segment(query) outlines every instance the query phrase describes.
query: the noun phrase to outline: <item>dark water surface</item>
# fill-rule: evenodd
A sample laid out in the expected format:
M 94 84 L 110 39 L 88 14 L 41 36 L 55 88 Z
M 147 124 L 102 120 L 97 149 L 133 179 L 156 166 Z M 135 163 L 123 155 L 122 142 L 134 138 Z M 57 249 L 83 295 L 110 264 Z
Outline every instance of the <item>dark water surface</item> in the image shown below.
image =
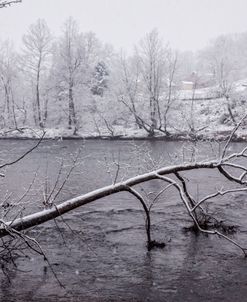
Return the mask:
M 183 227 L 191 226 L 191 222 L 175 190 L 171 188 L 161 195 L 152 210 L 152 231 L 154 239 L 166 242 L 166 248 L 149 252 L 145 248 L 144 214 L 141 207 L 135 198 L 124 193 L 116 194 L 80 208 L 57 219 L 32 229 L 28 234 L 38 240 L 50 262 L 57 277 L 66 289 L 61 287 L 42 256 L 27 251 L 27 257 L 16 259 L 17 268 L 11 263 L 3 268 L 9 279 L 1 271 L 0 301 L 163 301 L 247 301 L 247 261 L 236 247 L 225 241 L 213 236 L 196 235 L 183 231 Z M 217 157 L 220 146 L 206 143 L 196 146 L 196 150 L 190 143 L 171 142 L 85 141 L 44 141 L 40 147 L 22 161 L 6 169 L 6 177 L 0 179 L 0 185 L 2 205 L 1 218 L 10 219 L 18 214 L 23 215 L 43 209 L 44 195 L 49 196 L 59 174 L 58 185 L 62 184 L 74 157 L 81 148 L 75 168 L 56 200 L 56 203 L 114 182 L 119 163 L 121 168 L 116 179 L 120 180 L 166 164 L 174 164 L 195 159 L 202 160 Z M 239 193 L 215 199 L 207 205 L 209 211 L 222 220 L 239 226 L 239 232 L 232 237 L 247 247 L 247 193 Z M 229 188 L 232 184 L 220 178 L 218 172 L 205 170 L 183 174 L 189 179 L 190 192 L 197 198 L 212 193 L 217 188 Z M 30 141 L 1 140 L 0 156 L 1 162 L 16 158 L 36 142 Z M 152 199 L 164 186 L 163 182 L 153 181 L 136 188 L 144 195 L 148 195 Z M 240 149 L 243 144 L 235 144 L 233 149 Z M 62 161 L 64 168 L 60 169 Z

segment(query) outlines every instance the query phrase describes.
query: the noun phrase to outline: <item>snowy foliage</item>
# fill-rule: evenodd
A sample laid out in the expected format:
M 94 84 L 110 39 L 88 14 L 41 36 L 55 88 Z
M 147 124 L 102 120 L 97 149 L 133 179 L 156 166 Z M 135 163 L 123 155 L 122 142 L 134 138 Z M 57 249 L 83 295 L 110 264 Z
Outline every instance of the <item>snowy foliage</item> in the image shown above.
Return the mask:
M 246 101 L 247 73 L 246 57 L 247 34 L 219 36 L 207 47 L 195 53 L 175 51 L 162 41 L 157 30 L 147 33 L 135 46 L 135 51 L 129 55 L 115 52 L 111 45 L 102 43 L 92 32 L 82 32 L 74 18 L 69 18 L 63 25 L 61 35 L 53 38 L 45 21 L 39 20 L 30 26 L 23 38 L 23 49 L 17 53 L 11 42 L 0 42 L 0 125 L 2 134 L 16 129 L 21 134 L 25 129 L 34 128 L 64 129 L 68 129 L 70 134 L 110 136 L 139 133 L 151 136 L 159 134 L 168 135 L 183 133 L 206 133 L 212 124 L 226 127 L 234 124 L 240 115 Z M 186 86 L 182 83 L 193 83 Z

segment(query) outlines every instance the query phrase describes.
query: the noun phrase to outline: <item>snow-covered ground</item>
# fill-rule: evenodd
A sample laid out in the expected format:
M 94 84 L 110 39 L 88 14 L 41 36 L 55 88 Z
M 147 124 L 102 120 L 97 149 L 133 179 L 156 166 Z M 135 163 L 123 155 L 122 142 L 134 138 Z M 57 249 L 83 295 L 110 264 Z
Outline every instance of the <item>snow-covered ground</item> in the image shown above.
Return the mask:
M 178 98 L 182 100 L 189 100 L 193 98 L 196 99 L 203 99 L 216 98 L 218 93 L 217 92 L 217 87 L 206 87 L 208 88 L 203 88 L 192 90 L 180 90 L 178 94 Z
M 180 91 L 179 98 L 173 102 L 168 115 L 168 131 L 172 136 L 177 137 L 189 138 L 192 133 L 211 139 L 226 138 L 234 127 L 234 124 L 229 114 L 225 98 L 208 98 L 216 91 L 215 87 L 199 89 L 195 91 L 194 101 L 191 101 L 192 91 Z M 105 138 L 109 137 L 122 138 L 144 138 L 148 136 L 146 131 L 138 128 L 135 124 L 131 114 L 125 123 L 111 124 L 111 130 L 103 123 L 96 126 L 91 115 L 88 115 L 82 128 L 79 128 L 75 136 L 74 129 L 68 129 L 64 127 L 49 128 L 45 129 L 45 138 L 50 139 L 77 138 L 96 138 L 101 137 Z M 247 83 L 246 79 L 234 83 L 236 95 L 231 99 L 231 109 L 237 122 L 246 112 L 247 99 L 246 101 Z M 4 129 L 0 130 L 0 138 L 27 138 L 36 139 L 42 136 L 43 130 L 30 127 L 24 127 L 20 130 Z M 247 121 L 238 132 L 238 135 L 243 138 L 247 138 Z M 158 131 L 155 136 L 159 137 L 165 135 Z

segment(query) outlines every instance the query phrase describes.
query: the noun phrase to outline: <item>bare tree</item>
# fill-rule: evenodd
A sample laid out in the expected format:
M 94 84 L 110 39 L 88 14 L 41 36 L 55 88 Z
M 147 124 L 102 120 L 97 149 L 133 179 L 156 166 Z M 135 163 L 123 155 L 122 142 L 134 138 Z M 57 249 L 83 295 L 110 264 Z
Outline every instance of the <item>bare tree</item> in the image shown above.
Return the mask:
M 149 127 L 145 123 L 144 119 L 139 112 L 138 108 L 140 104 L 140 100 L 138 100 L 138 96 L 140 88 L 140 76 L 141 78 L 140 70 L 139 61 L 136 57 L 128 58 L 122 53 L 119 60 L 120 72 L 119 71 L 120 77 L 120 82 L 117 76 L 117 81 L 120 87 L 118 89 L 117 94 L 118 100 L 124 104 L 128 109 L 134 117 L 136 125 L 141 129 L 143 128 L 149 132 Z
M 119 92 L 119 99 L 128 109 L 132 113 L 139 128 L 145 129 L 150 136 L 154 136 L 155 129 L 169 136 L 168 128 L 168 114 L 171 108 L 173 102 L 177 96 L 176 76 L 178 68 L 178 54 L 168 47 L 164 47 L 162 41 L 159 36 L 157 30 L 153 30 L 144 37 L 136 48 L 135 56 L 126 59 L 122 56 L 120 60 L 121 70 L 121 81 L 122 85 Z
M 54 55 L 53 70 L 54 80 L 58 97 L 67 106 L 64 109 L 69 129 L 73 129 L 75 135 L 80 125 L 80 118 L 84 119 L 80 114 L 86 106 L 88 101 L 92 95 L 92 79 L 95 67 L 100 60 L 99 57 L 98 52 L 101 46 L 94 33 L 90 32 L 83 33 L 79 31 L 79 27 L 77 23 L 73 18 L 69 18 L 64 24 L 63 29 L 63 35 L 59 38 Z
M 173 52 L 170 48 L 167 52 L 166 58 L 167 62 L 167 80 L 165 92 L 166 93 L 165 104 L 164 115 L 163 113 L 164 119 L 164 131 L 167 135 L 168 133 L 168 129 L 167 131 L 168 123 L 168 114 L 174 101 L 176 100 L 177 96 L 177 88 L 175 78 L 176 80 L 176 74 L 178 67 L 178 54 L 177 52 Z
M 42 81 L 45 76 L 47 65 L 48 58 L 51 52 L 51 42 L 52 38 L 48 26 L 44 20 L 39 19 L 36 23 L 31 25 L 29 29 L 28 33 L 23 36 L 23 42 L 25 47 L 23 59 L 25 60 L 23 67 L 24 70 L 30 78 L 30 79 L 33 84 L 35 93 L 34 110 L 34 115 L 35 121 L 42 129 L 44 126 L 44 112 L 43 108 L 44 100 L 42 100 L 41 89 Z
M 210 47 L 203 51 L 203 55 L 208 65 L 209 70 L 214 76 L 215 82 L 218 88 L 218 92 L 219 96 L 224 98 L 226 103 L 227 110 L 230 118 L 236 126 L 236 121 L 232 107 L 233 106 L 232 99 L 232 95 L 235 89 L 234 82 L 238 78 L 239 68 L 240 63 L 238 63 L 239 57 L 236 61 L 236 53 L 237 51 L 235 43 L 231 36 L 220 36 L 212 42 Z
M 78 25 L 74 19 L 70 18 L 64 23 L 63 32 L 63 36 L 61 37 L 57 47 L 58 55 L 54 58 L 57 60 L 56 65 L 56 73 L 55 75 L 58 79 L 58 86 L 61 93 L 59 93 L 68 99 L 68 126 L 70 130 L 73 126 L 76 132 L 77 126 L 77 122 L 75 104 L 75 90 L 78 84 L 78 80 L 81 66 L 82 62 L 82 55 L 80 40 L 80 35 Z
M 17 65 L 17 54 L 13 50 L 13 45 L 8 40 L 1 45 L 0 52 L 0 82 L 3 90 L 4 100 L 3 109 L 2 111 L 4 123 L 3 127 L 14 127 L 15 130 L 19 127 L 17 125 L 16 110 L 15 94 L 14 87 L 18 76 Z
M 144 94 L 148 93 L 149 101 L 150 123 L 149 135 L 154 136 L 154 130 L 160 127 L 162 123 L 161 110 L 160 99 L 164 82 L 165 77 L 165 50 L 162 43 L 157 30 L 154 30 L 147 34 L 141 41 L 138 47 L 136 47 L 136 54 L 140 62 L 140 66 L 141 72 L 143 79 Z

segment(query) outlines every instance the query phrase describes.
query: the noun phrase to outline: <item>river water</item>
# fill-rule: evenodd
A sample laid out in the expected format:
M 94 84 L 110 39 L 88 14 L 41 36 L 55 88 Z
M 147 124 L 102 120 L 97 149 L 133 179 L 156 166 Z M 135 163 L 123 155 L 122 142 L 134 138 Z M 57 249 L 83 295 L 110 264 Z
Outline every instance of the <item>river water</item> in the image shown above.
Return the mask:
M 191 221 L 175 189 L 168 189 L 156 201 L 152 209 L 152 229 L 153 239 L 166 242 L 165 248 L 147 252 L 144 226 L 145 220 L 141 206 L 135 198 L 125 193 L 116 194 L 80 208 L 57 219 L 34 228 L 27 233 L 38 240 L 51 264 L 54 273 L 42 256 L 28 250 L 23 250 L 23 257 L 18 257 L 14 261 L 2 266 L 0 292 L 0 301 L 167 301 L 247 301 L 247 262 L 240 250 L 226 241 L 214 236 L 197 235 L 184 231 L 184 227 L 190 227 Z M 65 141 L 45 141 L 23 160 L 4 170 L 5 175 L 0 184 L 2 205 L 1 216 L 6 220 L 40 210 L 44 207 L 44 202 L 52 191 L 57 203 L 112 183 L 161 166 L 196 160 L 204 160 L 217 157 L 222 146 L 216 144 L 202 143 L 196 146 L 190 143 L 153 141 L 90 141 L 69 140 Z M 247 194 L 244 192 L 215 199 L 207 204 L 208 211 L 221 220 L 238 226 L 238 232 L 231 236 L 247 247 Z M 197 198 L 207 195 L 222 187 L 229 188 L 229 182 L 222 180 L 217 172 L 205 170 L 185 173 L 191 193 Z M 1 140 L 1 163 L 15 159 L 33 145 L 35 141 L 23 140 Z M 152 201 L 165 184 L 158 181 L 152 181 L 136 188 L 148 200 Z M 78 158 L 69 179 L 65 182 L 74 158 Z M 230 148 L 234 150 L 242 148 L 243 144 L 239 143 Z

